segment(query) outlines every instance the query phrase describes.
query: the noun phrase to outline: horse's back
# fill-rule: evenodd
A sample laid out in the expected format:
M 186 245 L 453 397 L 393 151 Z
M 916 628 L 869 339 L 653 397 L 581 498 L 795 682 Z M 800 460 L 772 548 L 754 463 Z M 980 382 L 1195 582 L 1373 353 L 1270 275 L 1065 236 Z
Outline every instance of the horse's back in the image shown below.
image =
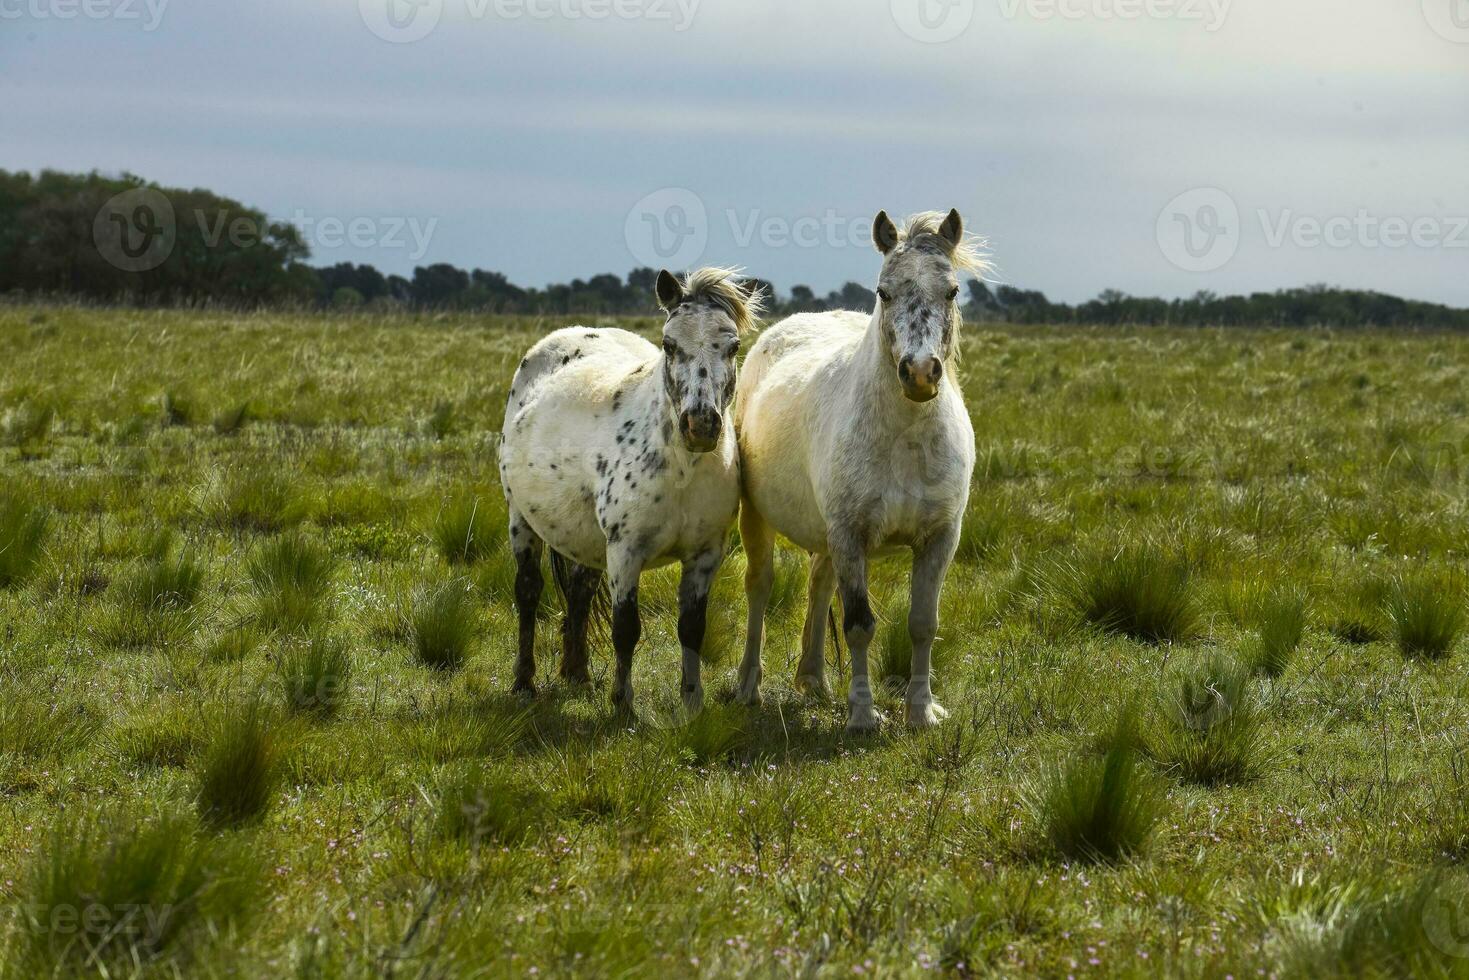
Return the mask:
M 822 453 L 822 414 L 844 398 L 838 382 L 870 319 L 870 315 L 846 311 L 793 315 L 765 331 L 747 356 L 737 385 L 736 417 L 742 454 L 745 497 L 784 535 L 806 550 L 825 551 L 826 528 L 816 489 L 817 456 Z
M 562 374 L 573 375 L 591 385 L 588 390 L 558 383 L 554 389 L 591 396 L 616 386 L 630 373 L 657 355 L 657 348 L 637 335 L 621 329 L 574 327 L 557 329 L 535 344 L 527 353 L 514 375 L 506 417 L 508 422 L 513 414 L 531 403 L 549 388 L 547 381 Z

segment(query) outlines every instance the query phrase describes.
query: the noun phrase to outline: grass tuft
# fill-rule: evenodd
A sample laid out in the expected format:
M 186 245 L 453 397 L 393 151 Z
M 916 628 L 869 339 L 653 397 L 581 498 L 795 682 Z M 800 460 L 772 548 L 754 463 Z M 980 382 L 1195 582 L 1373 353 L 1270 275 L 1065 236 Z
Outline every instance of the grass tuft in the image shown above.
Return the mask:
M 544 810 L 545 800 L 540 791 L 524 785 L 501 768 L 472 765 L 453 772 L 443 780 L 437 794 L 435 830 L 439 837 L 465 839 L 474 847 L 485 844 L 510 846 L 520 844 L 536 830 Z
M 1280 677 L 1288 667 L 1303 638 L 1306 622 L 1306 604 L 1304 596 L 1297 591 L 1281 590 L 1264 597 L 1255 613 L 1255 635 L 1251 651 L 1251 664 L 1254 670 L 1272 678 Z
M 1101 553 L 1078 564 L 1061 566 L 1052 574 L 1050 583 L 1086 621 L 1103 630 L 1151 643 L 1181 642 L 1199 634 L 1200 617 L 1188 570 L 1182 563 L 1167 559 L 1151 546 L 1134 545 L 1115 552 Z
M 1087 750 L 1055 765 L 1025 790 L 1025 799 L 1049 846 L 1063 858 L 1110 863 L 1139 853 L 1145 848 L 1164 810 L 1163 791 L 1137 761 L 1137 738 L 1130 719 L 1123 716 L 1101 757 Z
M 294 647 L 282 654 L 277 663 L 277 674 L 286 706 L 292 712 L 325 720 L 336 716 L 347 697 L 351 668 L 351 658 L 344 643 L 317 634 L 304 645 Z
M 202 509 L 211 521 L 219 527 L 243 532 L 272 533 L 294 525 L 304 519 L 308 510 L 305 501 L 280 469 L 260 467 L 247 470 L 235 470 L 219 475 L 204 495 Z
M 472 564 L 487 556 L 504 542 L 505 521 L 502 509 L 494 506 L 479 497 L 463 497 L 455 500 L 444 506 L 437 514 L 430 528 L 430 536 L 440 554 L 451 564 Z
M 243 429 L 250 419 L 251 409 L 248 401 L 221 410 L 213 419 L 212 424 L 214 431 L 221 435 L 235 435 Z
M 322 616 L 330 595 L 337 562 L 322 543 L 300 532 L 291 532 L 264 543 L 256 549 L 247 562 L 247 572 L 254 594 L 254 620 L 262 629 L 289 632 L 300 631 L 313 624 Z
M 452 580 L 436 586 L 426 587 L 415 596 L 408 620 L 410 644 L 418 661 L 425 666 L 442 671 L 456 670 L 462 666 L 471 652 L 479 626 L 478 605 L 473 592 L 462 581 Z
M 0 494 L 0 588 L 12 588 L 25 582 L 34 573 L 40 562 L 50 527 L 49 513 L 18 494 Z
M 676 754 L 692 765 L 701 767 L 716 764 L 727 760 L 751 744 L 752 736 L 746 712 L 734 705 L 714 704 L 708 705 L 684 724 L 669 730 L 670 745 Z
M 0 436 L 5 444 L 17 448 L 23 457 L 32 457 L 39 453 L 49 437 L 57 414 L 54 405 L 26 402 L 10 410 L 0 422 Z
M 207 944 L 227 937 L 257 906 L 261 891 L 260 869 L 243 844 L 200 837 L 192 820 L 181 814 L 166 814 L 149 820 L 117 815 L 62 819 L 36 853 L 24 881 L 19 927 L 12 932 L 11 966 L 19 976 L 93 975 L 134 977 L 142 967 L 169 964 L 146 972 L 150 975 L 176 975 Z
M 1463 593 L 1452 584 L 1436 576 L 1398 577 L 1388 591 L 1385 608 L 1393 639 L 1402 655 L 1410 659 L 1437 660 L 1448 657 L 1454 650 L 1463 631 L 1465 619 Z
M 282 782 L 286 738 L 280 721 L 272 717 L 257 699 L 225 708 L 215 722 L 198 762 L 198 780 L 195 801 L 202 819 L 208 826 L 219 829 L 243 826 L 259 821 L 270 808 Z
M 1176 671 L 1164 681 L 1158 697 L 1162 724 L 1151 740 L 1150 751 L 1164 767 L 1189 782 L 1208 786 L 1244 783 L 1257 774 L 1263 742 L 1261 715 L 1249 692 L 1250 669 L 1223 655 L 1216 654 Z

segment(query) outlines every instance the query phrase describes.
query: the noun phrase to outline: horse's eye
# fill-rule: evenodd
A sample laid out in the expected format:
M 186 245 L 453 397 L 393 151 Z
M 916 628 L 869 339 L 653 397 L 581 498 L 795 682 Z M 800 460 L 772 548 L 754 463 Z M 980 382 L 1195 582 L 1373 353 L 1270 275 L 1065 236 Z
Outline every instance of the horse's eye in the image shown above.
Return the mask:
M 878 288 L 876 291 L 877 296 L 882 303 L 886 304 L 890 303 L 890 296 L 886 290 L 882 288 Z
M 732 357 L 738 354 L 741 348 L 740 340 L 734 340 L 729 343 L 728 356 Z
M 677 353 L 677 345 L 670 339 L 664 339 L 663 342 L 662 347 L 665 354 L 671 357 Z
M 952 302 L 956 299 L 959 293 L 959 287 L 956 285 L 950 289 L 947 295 L 947 299 Z

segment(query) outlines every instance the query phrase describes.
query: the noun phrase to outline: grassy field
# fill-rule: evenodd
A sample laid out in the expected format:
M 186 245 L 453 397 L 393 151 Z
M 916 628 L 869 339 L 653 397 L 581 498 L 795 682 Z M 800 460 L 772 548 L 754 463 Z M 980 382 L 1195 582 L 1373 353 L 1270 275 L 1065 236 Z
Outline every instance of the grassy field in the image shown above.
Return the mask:
M 963 376 L 980 455 L 961 553 L 944 590 L 935 692 L 953 715 L 937 732 L 844 736 L 844 703 L 804 701 L 790 689 L 805 588 L 800 555 L 781 556 L 761 709 L 728 703 L 743 628 L 742 555 L 736 550 L 718 580 L 706 675 L 711 706 L 690 725 L 677 722 L 676 587 L 671 573 L 645 577 L 637 728 L 618 725 L 607 706 L 610 647 L 596 644 L 596 691 L 567 691 L 552 680 L 558 613 L 548 606 L 541 632 L 542 697 L 530 704 L 508 698 L 515 632 L 494 441 L 513 364 L 538 334 L 560 324 L 463 317 L 382 319 L 0 308 L 0 899 L 9 911 L 3 950 L 10 975 L 466 976 L 823 975 L 1460 975 L 1469 972 L 1469 894 L 1458 869 L 1469 851 L 1464 650 L 1469 338 L 1326 332 L 1100 331 L 968 326 Z M 905 672 L 905 565 L 876 569 L 880 677 Z

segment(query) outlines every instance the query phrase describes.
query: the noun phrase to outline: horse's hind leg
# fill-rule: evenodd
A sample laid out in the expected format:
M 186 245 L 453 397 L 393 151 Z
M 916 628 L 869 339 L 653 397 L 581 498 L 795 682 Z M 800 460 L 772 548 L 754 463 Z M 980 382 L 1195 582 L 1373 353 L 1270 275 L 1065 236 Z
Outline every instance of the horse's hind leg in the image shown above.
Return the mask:
M 603 576 L 600 570 L 581 565 L 563 556 L 552 555 L 558 586 L 566 601 L 566 613 L 562 623 L 562 654 L 560 670 L 561 678 L 571 684 L 589 684 L 587 637 L 594 605 Z
M 911 672 L 905 698 L 906 722 L 913 727 L 929 727 L 947 717 L 947 712 L 932 698 L 930 673 L 931 653 L 937 630 L 938 610 L 941 588 L 957 544 L 959 527 L 955 524 L 944 529 L 915 551 L 911 587 L 909 629 L 913 647 Z
M 520 513 L 512 507 L 509 512 L 509 531 L 511 548 L 517 564 L 517 574 L 515 584 L 515 599 L 519 623 L 519 643 L 512 692 L 535 696 L 534 678 L 535 674 L 534 645 L 537 613 L 544 583 L 541 568 L 542 541 L 533 531 Z
M 774 579 L 774 531 L 749 501 L 741 502 L 739 518 L 741 539 L 747 558 L 745 582 L 748 608 L 746 646 L 739 672 L 736 699 L 744 705 L 759 705 L 761 698 L 759 689 L 762 675 L 761 657 L 764 635 L 764 618 Z
M 802 640 L 802 655 L 796 672 L 795 687 L 800 693 L 827 698 L 830 692 L 825 679 L 825 632 L 836 584 L 835 570 L 829 555 L 817 553 L 812 555 L 808 583 L 808 604 Z

